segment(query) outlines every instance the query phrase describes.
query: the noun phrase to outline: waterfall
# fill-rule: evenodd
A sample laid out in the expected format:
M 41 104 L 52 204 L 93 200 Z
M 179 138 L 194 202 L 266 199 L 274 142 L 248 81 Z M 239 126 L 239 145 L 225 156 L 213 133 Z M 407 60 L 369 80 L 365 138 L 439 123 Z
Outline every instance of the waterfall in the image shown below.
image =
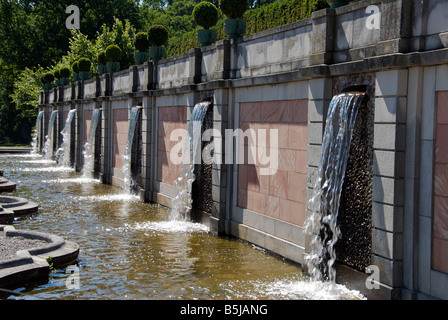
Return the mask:
M 39 134 L 41 130 L 42 119 L 44 114 L 43 110 L 42 112 L 41 110 L 38 114 L 36 121 L 36 123 L 34 133 L 31 145 L 32 149 L 31 154 L 35 154 L 34 155 L 38 154 L 39 150 L 40 139 L 39 138 Z
M 208 108 L 211 104 L 211 102 L 206 101 L 196 104 L 193 110 L 190 121 L 188 125 L 188 132 L 182 160 L 180 167 L 180 175 L 175 181 L 176 195 L 173 199 L 172 204 L 171 219 L 173 220 L 188 219 L 190 210 L 192 209 L 192 185 L 195 180 L 194 169 L 194 164 L 201 164 L 202 127 L 203 121 Z
M 53 145 L 54 143 L 54 128 L 55 122 L 57 115 L 57 111 L 55 110 L 51 114 L 48 126 L 48 133 L 46 137 L 45 138 L 44 153 L 46 161 L 47 160 L 51 160 L 53 155 L 54 149 Z
M 65 125 L 61 132 L 63 139 L 61 146 L 56 153 L 55 157 L 58 163 L 62 164 L 65 167 L 71 167 L 71 155 L 70 151 L 72 144 L 72 124 L 76 111 L 77 110 L 73 109 L 68 112 Z
M 306 220 L 305 229 L 311 238 L 310 247 L 310 253 L 305 256 L 309 274 L 317 281 L 327 280 L 335 284 L 336 270 L 332 267 L 336 259 L 335 246 L 340 233 L 337 223 L 337 218 L 341 193 L 349 154 L 352 135 L 359 108 L 365 95 L 360 93 L 345 93 L 335 96 L 331 101 L 327 117 L 325 131 L 322 146 L 322 152 L 316 178 L 313 195 L 310 200 L 311 214 Z
M 82 170 L 82 174 L 84 178 L 92 178 L 95 164 L 95 147 L 96 133 L 97 129 L 101 116 L 101 109 L 98 108 L 93 111 L 88 137 L 84 147 L 83 156 L 84 154 L 84 165 Z
M 133 144 L 136 131 L 141 112 L 142 107 L 133 107 L 130 112 L 128 135 L 127 143 L 125 151 L 122 157 L 124 163 L 122 169 L 124 176 L 124 191 L 127 193 L 132 193 L 133 180 L 131 167 L 132 155 L 134 144 Z

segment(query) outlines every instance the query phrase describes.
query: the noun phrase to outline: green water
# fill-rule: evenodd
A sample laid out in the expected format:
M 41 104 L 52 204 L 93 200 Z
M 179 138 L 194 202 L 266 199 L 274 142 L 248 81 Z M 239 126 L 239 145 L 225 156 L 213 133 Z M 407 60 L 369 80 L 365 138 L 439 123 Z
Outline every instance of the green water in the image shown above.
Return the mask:
M 115 187 L 101 184 L 95 180 L 82 178 L 80 174 L 37 156 L 0 154 L 0 168 L 4 169 L 6 178 L 17 183 L 17 191 L 9 195 L 21 197 L 39 204 L 39 213 L 31 218 L 20 220 L 14 223 L 15 228 L 45 232 L 61 236 L 65 239 L 76 242 L 80 246 L 79 261 L 75 267 L 79 274 L 79 287 L 66 286 L 69 275 L 65 269 L 53 270 L 47 282 L 13 289 L 24 294 L 20 299 L 154 299 L 158 300 L 181 299 L 300 299 L 354 298 L 344 288 L 328 296 L 328 288 L 308 282 L 302 274 L 299 267 L 250 244 L 235 239 L 213 236 L 204 225 L 182 222 L 169 222 L 169 210 L 153 204 L 142 203 L 134 196 L 122 195 L 121 190 Z

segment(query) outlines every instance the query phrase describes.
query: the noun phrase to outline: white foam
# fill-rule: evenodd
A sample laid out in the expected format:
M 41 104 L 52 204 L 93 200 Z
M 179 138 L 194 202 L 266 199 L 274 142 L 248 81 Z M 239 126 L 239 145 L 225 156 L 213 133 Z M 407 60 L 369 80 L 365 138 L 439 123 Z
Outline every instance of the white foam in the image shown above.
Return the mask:
M 99 184 L 100 182 L 100 180 L 91 178 L 80 177 L 80 178 L 57 179 L 49 180 L 44 180 L 41 182 L 48 183 L 57 183 L 64 184 L 68 183 L 73 184 Z
M 42 159 L 38 160 L 25 160 L 19 161 L 19 163 L 36 164 L 56 164 L 56 161 L 52 160 Z
M 293 280 L 278 280 L 271 282 L 257 282 L 253 283 L 254 287 L 254 294 L 267 295 L 271 299 L 300 300 L 367 300 L 359 291 L 349 289 L 342 285 L 328 282 L 314 281 L 306 279 L 295 279 Z
M 83 196 L 79 197 L 80 200 L 95 201 L 109 201 L 130 202 L 135 202 L 140 201 L 140 197 L 138 195 L 126 194 L 111 194 L 107 195 L 102 195 L 98 196 L 98 195 L 87 196 Z
M 176 220 L 168 220 L 170 221 L 151 222 L 137 223 L 131 226 L 126 224 L 126 228 L 141 231 L 154 231 L 166 233 L 204 233 L 209 232 L 209 228 L 203 224 L 190 222 L 186 221 Z
M 15 168 L 15 170 L 26 172 L 74 172 L 74 168 L 68 167 L 40 167 L 38 168 Z

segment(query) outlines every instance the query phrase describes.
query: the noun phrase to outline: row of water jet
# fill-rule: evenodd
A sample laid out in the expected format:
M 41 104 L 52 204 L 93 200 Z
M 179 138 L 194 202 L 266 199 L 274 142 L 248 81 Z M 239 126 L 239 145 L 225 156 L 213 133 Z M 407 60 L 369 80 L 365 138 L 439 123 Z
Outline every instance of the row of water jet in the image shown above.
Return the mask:
M 31 144 L 32 150 L 31 149 L 31 154 L 36 155 L 39 153 L 40 149 L 39 144 L 40 146 L 39 136 L 42 126 L 42 121 L 44 113 L 43 111 L 40 111 L 38 114 L 32 140 Z
M 98 108 L 93 111 L 88 138 L 84 146 L 83 157 L 84 155 L 84 163 L 82 171 L 82 178 L 93 178 L 94 173 L 95 161 L 95 145 L 97 128 L 101 117 L 101 109 Z
M 61 146 L 56 153 L 55 157 L 57 162 L 63 166 L 67 167 L 71 166 L 71 156 L 72 142 L 73 121 L 76 113 L 76 109 L 71 109 L 68 113 L 66 120 L 65 125 L 61 133 L 63 140 Z
M 54 131 L 55 123 L 57 116 L 57 110 L 53 111 L 50 117 L 48 127 L 48 132 L 46 136 L 45 137 L 45 143 L 43 152 L 46 160 L 52 160 L 54 149 Z
M 359 108 L 366 94 L 360 93 L 344 93 L 334 97 L 330 103 L 322 146 L 320 162 L 317 172 L 313 195 L 310 200 L 311 214 L 306 220 L 305 229 L 310 236 L 310 252 L 305 256 L 308 272 L 314 281 L 328 281 L 335 284 L 336 279 L 336 271 L 333 266 L 336 260 L 335 244 L 338 240 L 340 232 L 337 222 L 341 193 L 345 175 L 352 136 Z
M 173 198 L 172 203 L 171 220 L 189 220 L 189 216 L 192 208 L 192 185 L 195 180 L 194 168 L 196 164 L 201 164 L 202 127 L 203 122 L 207 111 L 212 102 L 207 101 L 196 104 L 193 110 L 190 121 L 188 125 L 188 131 L 183 152 L 183 156 L 180 168 L 180 174 L 174 183 L 176 190 L 176 196 Z
M 122 171 L 124 176 L 123 179 L 123 189 L 126 194 L 132 194 L 133 184 L 133 174 L 131 169 L 131 165 L 132 155 L 134 144 L 134 139 L 136 131 L 142 108 L 139 106 L 135 107 L 131 107 L 130 116 L 128 132 L 128 137 L 125 151 L 122 156 L 123 164 Z

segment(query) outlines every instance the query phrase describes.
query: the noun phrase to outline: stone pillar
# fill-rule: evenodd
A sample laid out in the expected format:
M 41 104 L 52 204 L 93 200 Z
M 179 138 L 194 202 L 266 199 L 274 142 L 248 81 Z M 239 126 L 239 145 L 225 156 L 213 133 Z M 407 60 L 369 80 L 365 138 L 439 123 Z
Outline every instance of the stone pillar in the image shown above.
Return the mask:
M 313 29 L 311 43 L 311 53 L 310 59 L 311 65 L 330 64 L 333 62 L 333 54 L 336 36 L 335 34 L 336 26 L 335 28 L 336 17 L 334 9 L 323 9 L 312 13 L 311 18 L 313 22 Z
M 408 90 L 406 120 L 407 124 L 406 129 L 405 175 L 405 198 L 403 220 L 403 286 L 402 299 L 416 299 L 416 293 L 419 289 L 418 284 L 418 250 L 415 249 L 418 243 L 419 194 L 421 138 L 421 129 L 420 125 L 422 116 L 423 82 L 424 68 L 419 67 L 409 69 L 409 81 Z M 433 145 L 433 140 L 429 142 Z
M 412 8 L 414 1 L 404 0 L 382 0 L 381 10 L 380 41 L 377 45 L 378 54 L 382 55 L 383 54 L 402 53 L 409 52 L 410 44 L 410 40 L 412 32 L 412 25 L 413 21 L 412 16 Z
M 193 48 L 189 50 L 189 66 L 190 64 L 189 73 L 189 78 L 188 82 L 191 84 L 201 83 L 202 57 L 202 52 L 200 48 Z
M 81 172 L 83 167 L 83 149 L 84 145 L 83 144 L 84 122 L 84 111 L 83 104 L 78 100 L 74 108 L 76 109 L 75 118 L 76 129 L 75 130 L 75 152 L 74 167 L 76 172 Z
M 112 184 L 112 176 L 111 172 L 112 164 L 112 117 L 111 102 L 105 98 L 102 103 L 101 136 L 101 166 L 100 179 L 102 183 L 107 184 Z
M 374 137 L 374 167 L 373 190 L 372 227 L 372 265 L 376 265 L 380 272 L 380 289 L 377 293 L 388 299 L 401 298 L 400 290 L 393 289 L 402 287 L 403 253 L 403 218 L 404 196 L 405 155 L 406 145 L 406 115 L 408 75 L 408 71 L 396 69 L 376 73 L 376 87 Z
M 152 179 L 154 178 L 151 173 L 151 156 L 152 144 L 156 142 L 152 138 L 152 119 L 152 98 L 148 96 L 144 96 L 142 100 L 142 164 L 142 183 L 143 191 L 141 194 L 141 200 L 145 202 L 151 202 L 152 200 L 151 191 L 152 193 Z
M 228 215 L 231 205 L 230 196 L 231 186 L 227 182 L 231 180 L 228 176 L 232 171 L 229 164 L 225 164 L 226 145 L 225 132 L 228 127 L 229 113 L 228 115 L 229 105 L 229 89 L 218 89 L 214 91 L 213 114 L 213 129 L 220 133 L 220 137 L 214 137 L 214 160 L 212 166 L 212 198 L 213 202 L 212 209 L 211 226 L 211 231 L 217 234 L 230 233 L 230 229 L 225 224 L 229 220 Z M 231 143 L 228 147 L 232 148 Z

